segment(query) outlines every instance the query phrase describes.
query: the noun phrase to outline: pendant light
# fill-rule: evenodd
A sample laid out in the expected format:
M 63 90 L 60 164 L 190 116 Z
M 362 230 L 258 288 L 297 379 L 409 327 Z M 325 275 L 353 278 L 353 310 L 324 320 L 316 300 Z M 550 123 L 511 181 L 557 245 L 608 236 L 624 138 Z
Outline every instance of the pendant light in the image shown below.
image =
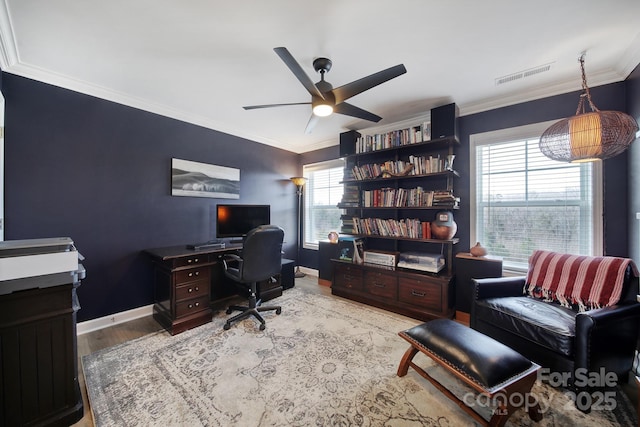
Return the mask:
M 552 159 L 565 162 L 584 162 L 610 158 L 624 152 L 635 139 L 638 128 L 637 122 L 630 116 L 621 112 L 613 111 L 600 111 L 592 101 L 589 88 L 586 81 L 584 66 L 584 51 L 579 59 L 582 76 L 582 91 L 575 116 L 560 121 L 552 125 L 542 134 L 539 144 L 540 149 L 544 155 Z M 585 112 L 585 101 L 587 101 L 592 111 Z

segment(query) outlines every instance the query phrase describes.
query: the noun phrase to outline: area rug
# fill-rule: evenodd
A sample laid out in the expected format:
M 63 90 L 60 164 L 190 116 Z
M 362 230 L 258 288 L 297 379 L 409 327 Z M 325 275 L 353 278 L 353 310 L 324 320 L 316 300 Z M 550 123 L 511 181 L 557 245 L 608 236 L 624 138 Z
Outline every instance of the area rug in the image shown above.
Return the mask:
M 275 301 L 283 307 L 282 314 L 266 313 L 267 329 L 261 332 L 253 319 L 246 319 L 224 332 L 223 325 L 227 316 L 223 311 L 214 315 L 213 322 L 175 336 L 160 332 L 85 356 L 82 360 L 91 411 L 96 426 L 440 426 L 476 425 L 475 421 L 410 368 L 408 375 L 401 378 L 396 375 L 398 363 L 409 345 L 396 334 L 421 322 L 338 298 L 313 294 L 294 287 Z M 562 389 L 555 389 L 538 382 L 532 391 L 542 406 L 544 418 L 539 424 L 531 421 L 524 410 L 519 410 L 508 420 L 510 426 L 600 426 L 637 425 L 635 411 L 623 393 L 618 391 L 616 403 L 587 415 L 577 411 Z M 470 402 L 488 419 L 492 410 L 490 403 L 472 399 L 470 390 L 419 354 L 413 359 L 461 398 Z

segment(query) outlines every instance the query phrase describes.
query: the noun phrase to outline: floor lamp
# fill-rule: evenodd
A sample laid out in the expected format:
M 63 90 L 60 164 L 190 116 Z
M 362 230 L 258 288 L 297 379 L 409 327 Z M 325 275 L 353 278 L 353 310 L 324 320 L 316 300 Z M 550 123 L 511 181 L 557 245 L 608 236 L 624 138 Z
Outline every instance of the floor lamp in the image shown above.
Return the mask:
M 292 177 L 291 180 L 296 185 L 297 189 L 296 193 L 298 197 L 298 211 L 297 234 L 297 255 L 296 262 L 297 266 L 293 277 L 300 278 L 306 275 L 300 269 L 300 249 L 302 245 L 301 242 L 302 232 L 301 234 L 302 218 L 302 202 L 303 188 L 308 178 L 300 177 Z

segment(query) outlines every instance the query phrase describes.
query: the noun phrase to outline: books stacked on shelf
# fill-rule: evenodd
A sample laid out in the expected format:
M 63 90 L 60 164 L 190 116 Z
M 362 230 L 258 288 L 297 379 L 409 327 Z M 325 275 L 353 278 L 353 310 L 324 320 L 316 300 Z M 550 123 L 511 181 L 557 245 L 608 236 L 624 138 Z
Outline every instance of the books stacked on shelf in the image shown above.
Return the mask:
M 423 228 L 420 219 L 403 219 L 397 220 L 393 219 L 371 218 L 363 218 L 353 217 L 353 228 L 355 234 L 366 235 L 373 235 L 385 237 L 398 237 L 419 239 L 423 238 Z
M 445 163 L 444 159 L 441 159 L 439 155 L 435 156 L 416 156 L 410 155 L 408 160 L 413 166 L 414 174 L 419 175 L 434 173 L 445 172 Z
M 425 191 L 422 187 L 418 187 L 409 189 L 401 188 L 383 188 L 371 190 L 362 190 L 362 201 L 363 207 L 431 207 L 434 191 Z
M 409 176 L 445 172 L 445 161 L 438 156 L 416 156 L 410 155 L 408 161 L 399 160 L 395 161 L 390 160 L 380 164 L 381 163 L 359 165 L 355 165 L 351 168 L 351 172 L 353 179 L 360 180 L 374 179 L 379 177 L 384 171 L 396 175 L 405 175 Z
M 343 179 L 345 181 L 347 181 L 356 179 L 353 173 L 353 169 L 348 167 L 346 167 L 344 168 Z
M 360 206 L 359 194 L 359 190 L 358 186 L 345 184 L 343 187 L 343 194 L 341 202 L 338 205 L 339 208 L 355 208 Z
M 393 148 L 401 146 L 429 141 L 431 138 L 431 125 L 429 121 L 424 123 L 404 129 L 396 130 L 381 134 L 367 135 L 363 135 L 356 140 L 356 153 L 362 153 Z
M 440 206 L 444 208 L 453 208 L 457 209 L 459 206 L 460 198 L 453 195 L 452 191 L 444 190 L 434 192 L 432 206 Z
M 356 234 L 354 230 L 354 224 L 353 217 L 350 215 L 341 215 L 341 220 L 342 224 L 340 232 L 342 234 Z
M 409 189 L 401 188 L 392 188 L 388 187 L 371 190 L 362 190 L 361 195 L 362 207 L 390 207 L 394 208 L 413 207 L 439 207 L 453 209 L 457 209 L 461 198 L 453 196 L 452 192 L 446 190 L 430 191 L 425 191 L 422 187 L 418 187 Z
M 440 254 L 434 254 L 419 252 L 402 252 L 399 256 L 398 267 L 406 268 L 434 273 L 440 272 L 445 267 L 445 258 Z

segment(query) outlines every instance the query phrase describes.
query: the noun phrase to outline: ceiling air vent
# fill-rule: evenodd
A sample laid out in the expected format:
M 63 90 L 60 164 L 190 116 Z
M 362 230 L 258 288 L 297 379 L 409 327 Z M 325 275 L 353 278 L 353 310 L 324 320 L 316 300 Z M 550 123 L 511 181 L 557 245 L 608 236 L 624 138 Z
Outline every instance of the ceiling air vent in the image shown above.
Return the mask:
M 550 70 L 552 63 L 547 64 L 543 65 L 533 68 L 521 71 L 504 76 L 495 79 L 495 85 L 498 86 L 503 84 L 508 83 L 521 79 L 533 76 Z

